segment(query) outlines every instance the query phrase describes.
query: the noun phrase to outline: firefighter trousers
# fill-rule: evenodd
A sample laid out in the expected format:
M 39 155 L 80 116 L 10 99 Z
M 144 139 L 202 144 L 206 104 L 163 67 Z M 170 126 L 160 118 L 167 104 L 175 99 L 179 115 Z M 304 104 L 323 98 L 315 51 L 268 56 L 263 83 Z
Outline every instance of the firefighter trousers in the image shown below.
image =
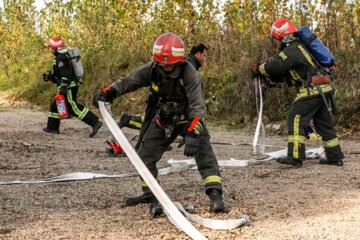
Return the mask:
M 77 98 L 78 86 L 70 88 L 69 89 L 65 98 L 66 105 L 69 115 L 75 116 L 82 121 L 91 126 L 93 126 L 98 122 L 99 118 L 87 108 L 77 102 Z M 52 98 L 52 100 L 50 106 L 50 111 L 48 116 L 48 120 L 47 127 L 50 130 L 59 130 L 60 122 L 60 117 L 59 119 L 55 98 Z
M 176 127 L 170 138 L 166 138 L 165 130 L 157 126 L 155 119 L 153 119 L 148 128 L 137 152 L 139 156 L 157 181 L 158 179 L 158 170 L 155 164 L 162 158 L 163 154 L 171 143 L 175 140 L 178 135 L 182 135 L 185 133 L 187 124 L 181 124 Z M 222 191 L 222 183 L 218 163 L 210 142 L 210 135 L 204 123 L 203 128 L 204 130 L 199 137 L 200 137 L 199 153 L 194 157 L 200 174 L 205 184 L 205 192 L 208 194 L 212 188 Z M 147 185 L 142 179 L 142 188 L 144 192 L 150 191 Z
M 317 133 L 321 136 L 327 159 L 331 161 L 339 160 L 344 158 L 336 133 L 332 125 L 331 116 L 321 95 L 301 100 L 293 103 L 289 114 L 287 123 L 288 129 L 288 156 L 301 161 L 306 160 L 305 151 L 305 131 L 308 126 L 311 119 L 313 119 L 314 126 Z

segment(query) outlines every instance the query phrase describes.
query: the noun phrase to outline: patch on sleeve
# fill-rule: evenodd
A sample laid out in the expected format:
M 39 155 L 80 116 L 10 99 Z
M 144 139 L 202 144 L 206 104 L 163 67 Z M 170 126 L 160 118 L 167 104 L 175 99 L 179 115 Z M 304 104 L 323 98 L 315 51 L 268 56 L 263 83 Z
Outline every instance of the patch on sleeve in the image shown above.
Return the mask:
M 287 58 L 287 57 L 283 51 L 282 50 L 279 54 L 279 55 L 282 59 L 284 62 Z
M 60 62 L 59 60 L 58 67 L 62 67 L 64 64 L 61 60 Z

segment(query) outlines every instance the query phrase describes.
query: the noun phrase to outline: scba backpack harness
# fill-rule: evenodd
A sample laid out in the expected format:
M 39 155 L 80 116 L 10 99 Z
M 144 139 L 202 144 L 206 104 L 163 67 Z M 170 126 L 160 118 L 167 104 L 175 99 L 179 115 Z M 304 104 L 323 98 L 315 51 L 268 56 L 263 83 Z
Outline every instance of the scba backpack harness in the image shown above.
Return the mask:
M 318 39 L 316 35 L 312 32 L 308 26 L 303 26 L 297 31 L 297 35 L 300 41 L 304 46 L 311 57 L 314 61 L 314 67 L 323 75 L 312 76 L 311 83 L 315 86 L 325 84 L 329 84 L 331 81 L 331 73 L 333 66 L 334 68 L 335 61 L 333 56 L 323 43 Z
M 81 61 L 81 57 L 79 53 L 78 48 L 69 48 L 68 51 L 69 55 L 71 62 L 70 60 L 71 67 L 72 67 L 76 82 L 83 83 L 82 78 L 83 80 L 84 74 L 84 69 Z
M 299 39 L 305 46 L 310 52 L 312 55 L 322 66 L 327 67 L 331 67 L 334 65 L 335 61 L 333 56 L 330 52 L 325 46 L 310 29 L 308 26 L 302 26 L 297 32 Z
M 317 87 L 321 96 L 322 96 L 329 112 L 332 110 L 328 105 L 326 98 L 322 91 L 321 85 L 326 84 L 330 84 L 332 71 L 336 65 L 335 66 L 335 61 L 333 56 L 323 43 L 318 39 L 316 35 L 312 32 L 308 26 L 303 26 L 297 31 L 297 35 L 300 41 L 304 45 L 306 52 L 302 51 L 305 56 L 312 65 L 319 73 L 319 75 L 311 76 L 309 80 L 312 85 Z M 330 99 L 333 109 L 333 113 L 337 116 L 337 111 L 335 103 L 333 94 L 332 93 Z M 310 57 L 313 61 L 310 60 L 308 54 Z

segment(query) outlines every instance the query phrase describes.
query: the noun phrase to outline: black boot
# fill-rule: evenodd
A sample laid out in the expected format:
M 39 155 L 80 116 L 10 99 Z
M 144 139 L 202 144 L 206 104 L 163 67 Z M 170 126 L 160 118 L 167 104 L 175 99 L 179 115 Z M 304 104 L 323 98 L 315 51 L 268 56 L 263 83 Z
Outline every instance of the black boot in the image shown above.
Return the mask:
M 297 167 L 299 167 L 303 166 L 303 164 L 301 160 L 293 158 L 289 156 L 285 156 L 287 157 L 280 158 L 279 157 L 276 161 L 281 164 L 290 165 Z
M 210 211 L 213 212 L 223 212 L 225 208 L 224 209 L 224 204 L 222 198 L 222 193 L 220 190 L 216 189 L 211 189 L 208 195 L 210 199 Z
M 343 161 L 341 159 L 337 160 L 329 160 L 325 158 L 321 158 L 319 162 L 319 164 L 327 165 L 342 166 L 343 166 Z
M 43 128 L 42 130 L 47 133 L 59 134 L 59 130 L 54 129 L 50 129 L 47 127 Z
M 90 133 L 90 137 L 91 137 L 95 136 L 98 131 L 102 126 L 102 122 L 100 121 L 99 121 L 96 123 L 95 124 L 92 128 L 92 132 Z
M 157 201 L 156 197 L 154 196 L 152 192 L 145 192 L 141 195 L 136 197 L 128 198 L 126 200 L 126 205 L 131 206 L 133 206 L 142 203 L 156 203 Z
M 123 128 L 124 126 L 128 126 L 130 121 L 130 115 L 124 112 L 121 116 L 120 120 L 117 123 L 119 127 L 119 128 Z

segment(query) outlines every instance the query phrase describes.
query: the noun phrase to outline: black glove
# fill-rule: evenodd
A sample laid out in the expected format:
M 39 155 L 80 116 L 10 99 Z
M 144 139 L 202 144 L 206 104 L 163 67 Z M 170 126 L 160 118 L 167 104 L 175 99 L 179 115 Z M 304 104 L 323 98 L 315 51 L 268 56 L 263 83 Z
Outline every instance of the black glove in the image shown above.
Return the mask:
M 65 86 L 61 86 L 59 90 L 59 94 L 66 96 L 67 94 L 68 88 Z
M 108 102 L 112 102 L 112 101 L 116 96 L 116 90 L 110 86 L 104 89 L 99 93 L 95 95 L 93 99 L 93 103 L 96 108 L 99 108 L 98 101 Z
M 55 77 L 53 73 L 50 72 L 52 71 L 48 71 L 47 75 L 46 73 L 44 73 L 42 74 L 43 80 L 43 81 L 47 82 L 50 81 L 55 83 L 56 81 L 55 82 Z
M 189 157 L 195 156 L 199 151 L 200 139 L 200 135 L 203 131 L 203 127 L 202 122 L 199 118 L 195 118 L 191 121 L 189 121 L 189 123 L 186 129 L 187 131 L 184 138 L 185 139 L 185 143 L 184 154 L 185 155 Z
M 188 133 L 185 137 L 185 142 L 184 155 L 188 157 L 192 157 L 198 154 L 199 150 L 200 141 L 200 137 L 197 135 L 193 133 Z
M 45 73 L 42 74 L 43 80 L 43 81 L 47 82 L 48 80 L 48 75 Z
M 260 75 L 259 68 L 259 64 L 254 64 L 253 66 L 252 64 L 251 75 L 252 73 L 252 78 L 254 78 Z

